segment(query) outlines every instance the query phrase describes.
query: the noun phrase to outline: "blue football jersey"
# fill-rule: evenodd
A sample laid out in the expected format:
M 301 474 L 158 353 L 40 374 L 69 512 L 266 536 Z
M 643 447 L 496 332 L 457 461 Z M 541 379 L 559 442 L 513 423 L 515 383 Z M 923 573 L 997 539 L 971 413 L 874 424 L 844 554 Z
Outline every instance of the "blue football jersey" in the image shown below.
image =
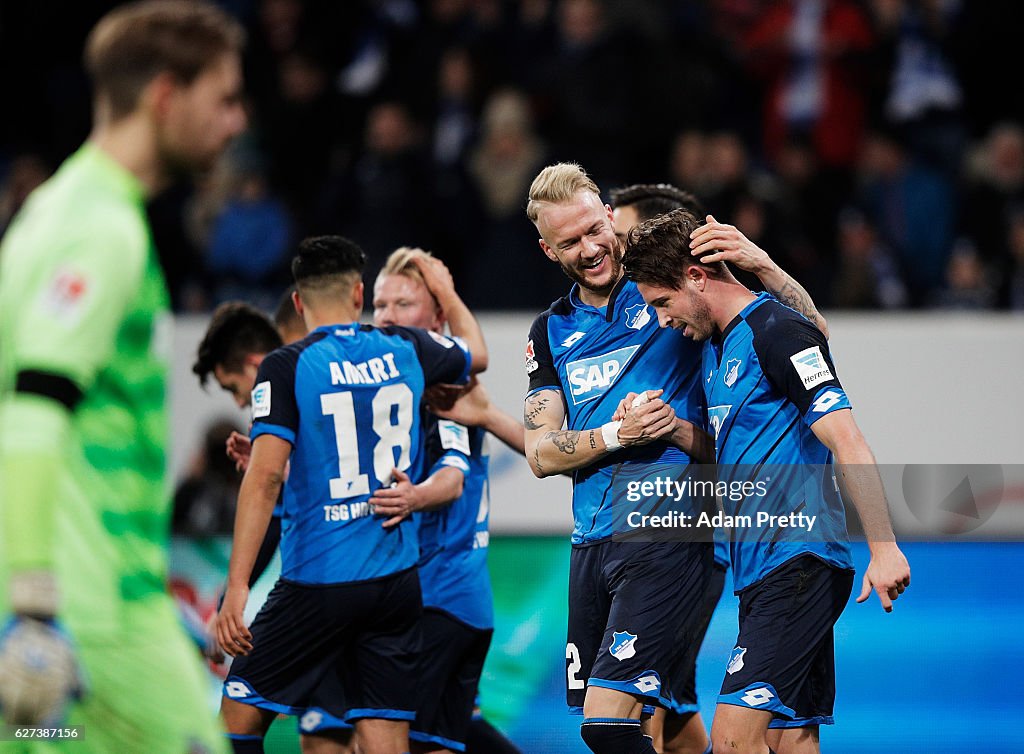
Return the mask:
M 811 553 L 840 568 L 853 568 L 843 507 L 832 470 L 832 454 L 810 429 L 814 422 L 831 412 L 851 407 L 837 376 L 824 335 L 804 317 L 762 292 L 731 322 L 720 337 L 705 342 L 703 356 L 704 383 L 709 424 L 715 435 L 719 481 L 738 482 L 771 477 L 760 494 L 721 496 L 725 514 L 755 516 L 759 510 L 777 516 L 794 513 L 817 517 L 811 534 L 799 527 L 762 525 L 735 531 L 730 553 L 736 591 L 752 585 L 775 568 L 803 553 Z
M 416 329 L 346 324 L 318 328 L 301 341 L 270 353 L 261 364 L 252 396 L 253 440 L 270 433 L 293 444 L 289 475 L 284 487 L 281 549 L 282 577 L 299 583 L 334 584 L 365 580 L 392 574 L 416 565 L 418 555 L 415 526 L 404 524 L 385 530 L 367 502 L 376 489 L 390 484 L 395 467 L 414 476 L 422 460 L 422 431 L 419 407 L 425 385 L 466 381 L 470 362 L 469 354 L 454 340 Z
M 619 402 L 627 393 L 663 389 L 662 399 L 671 404 L 679 417 L 702 427 L 705 422 L 703 395 L 700 385 L 700 346 L 673 329 L 659 329 L 657 318 L 642 298 L 634 282 L 622 278 L 613 291 L 607 306 L 599 309 L 581 302 L 577 286 L 534 321 L 527 347 L 527 371 L 530 379 L 529 394 L 545 389 L 560 390 L 566 410 L 568 430 L 594 430 L 610 420 Z M 573 543 L 593 542 L 614 534 L 612 485 L 619 473 L 655 462 L 685 466 L 691 461 L 686 453 L 662 441 L 620 450 L 573 474 Z
M 465 426 L 427 414 L 425 424 L 427 477 L 445 466 L 458 469 L 464 474 L 463 493 L 447 506 L 417 514 L 420 549 L 419 570 L 424 606 L 441 609 L 474 628 L 484 629 L 493 628 L 493 600 L 487 565 L 489 510 L 488 457 L 485 447 L 486 432 L 479 428 Z

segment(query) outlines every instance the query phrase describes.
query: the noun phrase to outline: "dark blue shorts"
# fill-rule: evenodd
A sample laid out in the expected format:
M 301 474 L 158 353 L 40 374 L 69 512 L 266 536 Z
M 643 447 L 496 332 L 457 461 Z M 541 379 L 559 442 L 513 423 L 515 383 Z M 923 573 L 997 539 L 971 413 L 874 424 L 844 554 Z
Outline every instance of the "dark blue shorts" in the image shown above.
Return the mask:
M 493 633 L 493 629 L 477 629 L 459 621 L 443 611 L 429 608 L 424 611 L 421 623 L 423 640 L 419 666 L 417 714 L 410 731 L 410 740 L 433 743 L 454 751 L 465 750 L 480 678 Z
M 677 643 L 680 630 L 698 611 L 706 595 L 713 562 L 711 542 L 620 542 L 607 540 L 589 545 L 574 545 L 571 553 L 569 583 L 569 620 L 567 640 L 567 702 L 571 711 L 581 712 L 587 685 L 610 688 L 645 699 L 647 703 L 668 706 L 673 681 L 671 674 L 679 659 Z
M 723 592 L 727 569 L 715 562 L 705 593 L 693 620 L 680 625 L 680 630 L 676 640 L 679 651 L 677 659 L 669 673 L 671 684 L 666 706 L 669 715 L 689 715 L 699 711 L 696 689 L 696 660 L 716 607 Z
M 305 585 L 279 579 L 250 628 L 253 646 L 249 655 L 234 659 L 222 692 L 232 700 L 291 715 L 303 717 L 309 707 L 346 722 L 367 718 L 410 720 L 414 719 L 417 658 L 420 648 L 421 592 L 416 568 L 373 580 L 334 585 Z M 339 699 L 325 699 L 324 689 L 339 688 Z
M 740 593 L 738 640 L 731 654 L 718 702 L 773 712 L 772 728 L 803 727 L 833 723 L 835 680 L 833 628 L 850 597 L 854 575 L 852 570 L 836 568 L 811 555 L 803 555 L 784 564 Z

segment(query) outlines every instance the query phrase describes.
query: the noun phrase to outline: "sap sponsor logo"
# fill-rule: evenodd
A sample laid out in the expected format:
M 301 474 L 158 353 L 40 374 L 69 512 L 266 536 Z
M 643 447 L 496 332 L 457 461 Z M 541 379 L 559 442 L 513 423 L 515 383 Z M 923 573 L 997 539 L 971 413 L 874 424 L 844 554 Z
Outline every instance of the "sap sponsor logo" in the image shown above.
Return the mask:
M 708 408 L 708 421 L 714 430 L 716 442 L 723 426 L 732 408 L 732 404 L 725 404 Z
M 747 704 L 753 707 L 759 707 L 771 701 L 775 696 L 772 691 L 765 687 L 748 690 L 740 699 Z
M 660 690 L 661 686 L 660 680 L 658 676 L 653 674 L 643 676 L 633 683 L 634 688 L 644 694 L 648 694 Z
M 271 412 L 271 383 L 267 380 L 256 385 L 253 389 L 251 395 L 252 416 L 254 420 L 258 418 L 269 416 Z
M 318 711 L 310 709 L 300 718 L 299 724 L 302 731 L 309 732 L 315 731 L 322 722 L 323 720 L 323 715 Z
M 747 648 L 737 646 L 732 651 L 727 666 L 727 673 L 731 675 L 741 670 L 744 666 L 744 658 Z
M 601 355 L 569 362 L 566 366 L 566 372 L 574 405 L 578 405 L 596 398 L 605 393 L 624 369 L 638 349 L 638 345 L 623 348 Z
M 526 349 L 526 362 L 525 362 L 527 374 L 531 374 L 539 368 L 539 365 L 535 358 L 534 343 L 532 339 L 530 339 L 527 344 Z
M 841 401 L 843 397 L 842 393 L 830 389 L 818 396 L 812 404 L 812 411 L 818 413 L 824 413 L 828 411 Z
M 640 330 L 651 321 L 651 315 L 647 304 L 637 304 L 625 309 L 625 321 L 628 328 L 636 330 Z
M 238 681 L 229 681 L 224 684 L 224 692 L 228 697 L 237 699 L 249 696 L 252 692 L 250 688 L 244 682 Z
M 570 347 L 584 337 L 586 333 L 581 331 L 576 331 L 561 343 L 562 347 L 566 348 Z
M 723 381 L 726 387 L 730 388 L 734 385 L 738 378 L 739 369 L 743 361 L 739 359 L 731 359 L 727 361 L 725 375 Z
M 613 632 L 613 639 L 609 651 L 611 655 L 620 661 L 628 659 L 636 655 L 636 648 L 635 646 L 638 636 L 625 631 L 621 632 Z
M 818 345 L 793 354 L 790 359 L 806 389 L 809 389 L 820 383 L 834 378 L 823 356 Z

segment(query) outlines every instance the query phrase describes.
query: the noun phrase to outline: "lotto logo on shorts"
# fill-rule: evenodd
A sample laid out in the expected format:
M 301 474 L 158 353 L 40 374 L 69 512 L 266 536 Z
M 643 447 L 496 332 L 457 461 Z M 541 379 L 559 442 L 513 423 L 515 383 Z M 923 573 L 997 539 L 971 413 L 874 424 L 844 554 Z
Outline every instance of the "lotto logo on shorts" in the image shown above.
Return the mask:
M 748 690 L 741 698 L 742 701 L 753 707 L 757 707 L 766 704 L 774 698 L 774 694 L 766 687 Z
M 612 656 L 620 661 L 631 658 L 636 655 L 635 643 L 639 637 L 626 631 L 613 633 L 613 640 L 609 650 Z
M 646 694 L 659 690 L 661 685 L 660 680 L 656 675 L 648 675 L 642 677 L 632 685 L 640 692 Z
M 225 682 L 224 689 L 224 693 L 231 698 L 241 698 L 249 695 L 251 692 L 249 688 L 245 683 L 238 681 Z
M 323 720 L 323 716 L 320 712 L 313 710 L 308 710 L 300 719 L 300 726 L 303 731 L 312 731 L 316 730 Z

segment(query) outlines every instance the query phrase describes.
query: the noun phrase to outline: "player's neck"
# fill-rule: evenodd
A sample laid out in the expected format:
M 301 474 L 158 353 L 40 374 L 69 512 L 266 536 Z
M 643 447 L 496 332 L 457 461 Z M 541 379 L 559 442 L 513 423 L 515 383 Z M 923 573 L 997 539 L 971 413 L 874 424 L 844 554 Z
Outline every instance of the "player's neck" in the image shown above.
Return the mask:
M 156 138 L 150 123 L 141 114 L 133 114 L 112 122 L 98 122 L 89 137 L 89 141 L 139 180 L 147 198 L 157 194 L 167 183 L 167 174 L 157 155 Z
M 321 309 L 312 309 L 307 306 L 304 312 L 304 320 L 309 331 L 320 327 L 351 323 L 359 320 L 360 312 L 351 307 L 341 306 L 332 306 Z
M 622 278 L 624 274 L 624 269 L 606 288 L 598 289 L 593 289 L 578 285 L 578 296 L 581 302 L 589 306 L 600 308 L 607 305 L 615 288 Z
M 713 288 L 708 297 L 710 311 L 718 331 L 723 332 L 737 315 L 756 298 L 745 286 L 734 280 L 732 281 L 709 281 Z

